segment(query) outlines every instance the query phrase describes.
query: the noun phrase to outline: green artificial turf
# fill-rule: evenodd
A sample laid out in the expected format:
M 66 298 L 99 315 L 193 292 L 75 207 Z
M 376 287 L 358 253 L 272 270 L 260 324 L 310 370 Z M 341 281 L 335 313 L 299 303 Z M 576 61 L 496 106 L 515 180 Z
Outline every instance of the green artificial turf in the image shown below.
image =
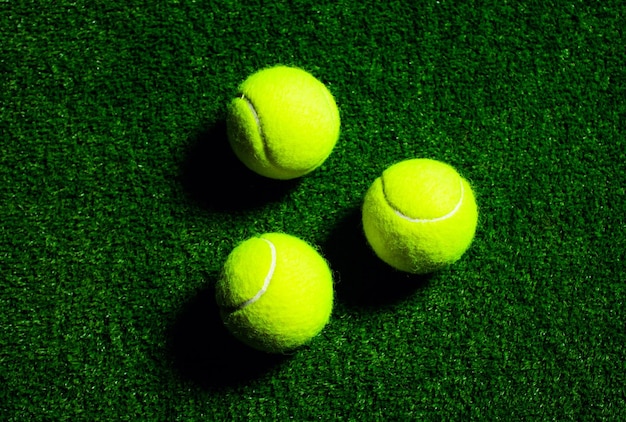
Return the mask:
M 132 0 L 34 2 L 25 0 L 0 3 L 0 421 L 182 420 L 626 420 L 626 189 L 626 5 L 621 1 L 386 1 L 369 0 L 254 2 L 173 0 L 153 3 Z M 242 239 L 267 231 L 290 232 L 318 246 L 334 269 L 337 295 L 332 321 L 310 345 L 289 356 L 275 356 L 254 352 L 232 339 L 220 324 L 212 289 L 227 254 Z M 424 278 L 397 273 L 377 260 L 364 241 L 359 207 L 367 187 L 389 164 L 412 157 L 429 157 L 450 163 L 473 184 L 480 210 L 479 229 L 471 249 L 453 266 Z M 267 180 L 248 172 L 229 151 L 224 128 L 225 110 L 239 83 L 255 70 L 278 63 L 303 67 L 328 85 L 340 108 L 343 129 L 336 148 L 323 167 L 291 183 Z

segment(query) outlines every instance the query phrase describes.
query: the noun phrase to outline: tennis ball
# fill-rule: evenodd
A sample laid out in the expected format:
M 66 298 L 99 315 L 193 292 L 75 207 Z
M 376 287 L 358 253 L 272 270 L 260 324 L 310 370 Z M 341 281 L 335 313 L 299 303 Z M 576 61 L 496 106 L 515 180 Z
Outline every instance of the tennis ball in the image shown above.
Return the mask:
M 299 68 L 283 66 L 275 66 L 257 72 L 248 77 L 239 87 L 238 95 L 231 103 L 228 109 L 227 124 L 227 133 L 230 144 L 237 157 L 249 168 L 259 174 L 274 179 L 291 179 L 305 175 L 321 165 L 331 153 L 339 137 L 340 123 L 339 112 L 333 97 L 325 85 L 309 73 Z
M 234 248 L 226 260 L 221 276 L 216 285 L 216 298 L 224 324 L 235 337 L 252 347 L 265 352 L 276 353 L 287 352 L 305 344 L 320 332 L 329 321 L 333 304 L 333 284 L 331 271 L 326 261 L 314 248 L 304 241 L 290 235 L 279 233 L 268 233 L 244 241 Z
M 469 247 L 474 237 L 477 225 L 478 211 L 473 191 L 467 181 L 460 176 L 454 168 L 447 164 L 429 159 L 409 159 L 395 164 L 386 169 L 374 182 L 365 195 L 362 210 L 362 221 L 366 239 L 379 258 L 396 269 L 415 274 L 426 274 L 437 270 L 458 260 Z

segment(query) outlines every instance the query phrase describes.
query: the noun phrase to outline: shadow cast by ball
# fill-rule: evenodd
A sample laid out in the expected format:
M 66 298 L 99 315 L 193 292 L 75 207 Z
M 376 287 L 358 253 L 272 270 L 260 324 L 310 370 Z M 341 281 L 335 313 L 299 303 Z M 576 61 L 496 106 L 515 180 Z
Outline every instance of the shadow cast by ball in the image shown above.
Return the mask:
M 277 368 L 288 359 L 290 355 L 276 355 L 258 351 L 247 346 L 236 339 L 230 334 L 222 323 L 214 297 L 214 288 L 210 287 L 200 291 L 184 306 L 170 330 L 168 337 L 169 349 L 175 369 L 182 378 L 192 382 L 206 390 L 213 390 L 240 385 L 262 376 Z
M 360 208 L 355 208 L 342 220 L 336 226 L 323 246 L 324 254 L 329 261 L 336 275 L 336 291 L 338 301 L 350 307 L 365 308 L 376 308 L 396 304 L 406 299 L 427 286 L 431 275 L 417 275 L 405 273 L 394 269 L 378 258 L 368 244 L 362 229 Z
M 225 120 L 220 120 L 210 126 L 201 130 L 189 140 L 190 146 L 182 166 L 180 179 L 183 187 L 189 198 L 201 206 L 216 211 L 230 211 L 260 207 L 266 204 L 280 200 L 297 187 L 300 179 L 284 180 L 277 180 L 261 176 L 247 168 L 237 157 L 230 147 L 228 140 Z

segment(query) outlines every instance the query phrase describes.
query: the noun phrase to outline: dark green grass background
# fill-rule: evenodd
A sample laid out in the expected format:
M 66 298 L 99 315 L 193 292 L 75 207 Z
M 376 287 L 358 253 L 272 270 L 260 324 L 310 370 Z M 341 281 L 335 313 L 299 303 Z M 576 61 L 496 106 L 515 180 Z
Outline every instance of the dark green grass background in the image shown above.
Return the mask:
M 204 1 L 15 1 L 0 1 L 0 420 L 47 420 L 624 420 L 626 416 L 626 218 L 626 105 L 626 7 L 622 1 L 387 1 L 362 0 L 262 2 Z M 227 253 L 241 240 L 264 231 L 285 231 L 319 246 L 336 273 L 337 300 L 331 324 L 309 346 L 290 356 L 274 357 L 253 352 L 233 341 L 220 326 L 211 291 Z M 362 236 L 359 209 L 366 188 L 388 164 L 410 157 L 430 157 L 453 164 L 474 185 L 481 213 L 476 240 L 467 254 L 454 266 L 424 279 L 397 274 L 374 259 Z M 342 134 L 334 153 L 320 169 L 296 182 L 271 182 L 246 172 L 229 151 L 224 132 L 224 111 L 238 84 L 254 70 L 279 63 L 304 67 L 324 82 L 335 95 L 342 117 Z

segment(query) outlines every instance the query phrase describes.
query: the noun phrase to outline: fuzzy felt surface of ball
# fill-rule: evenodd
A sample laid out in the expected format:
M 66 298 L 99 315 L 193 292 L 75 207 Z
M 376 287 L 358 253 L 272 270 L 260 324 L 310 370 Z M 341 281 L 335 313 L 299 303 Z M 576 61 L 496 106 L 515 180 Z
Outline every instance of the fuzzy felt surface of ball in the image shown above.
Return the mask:
M 222 319 L 229 330 L 235 337 L 253 348 L 270 353 L 282 353 L 291 351 L 305 344 L 322 331 L 331 316 L 334 296 L 332 274 L 329 266 L 323 257 L 310 245 L 297 237 L 281 233 L 267 233 L 246 240 L 235 247 L 227 258 L 221 275 L 216 285 L 216 298 Z
M 319 167 L 330 155 L 339 137 L 340 127 L 339 111 L 333 96 L 324 84 L 308 72 L 299 68 L 280 65 L 258 71 L 247 78 L 239 87 L 237 96 L 232 101 L 228 109 L 227 122 L 227 133 L 230 144 L 237 157 L 250 169 L 259 174 L 266 177 L 285 180 L 300 177 Z
M 375 180 L 366 193 L 362 208 L 362 222 L 366 238 L 376 255 L 385 262 L 395 268 L 408 273 L 421 274 L 431 273 L 457 261 L 471 245 L 476 231 L 478 220 L 478 209 L 473 191 L 469 183 L 451 166 L 445 163 L 430 159 L 418 158 L 401 161 L 389 167 Z

